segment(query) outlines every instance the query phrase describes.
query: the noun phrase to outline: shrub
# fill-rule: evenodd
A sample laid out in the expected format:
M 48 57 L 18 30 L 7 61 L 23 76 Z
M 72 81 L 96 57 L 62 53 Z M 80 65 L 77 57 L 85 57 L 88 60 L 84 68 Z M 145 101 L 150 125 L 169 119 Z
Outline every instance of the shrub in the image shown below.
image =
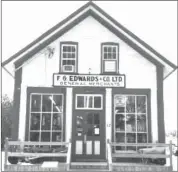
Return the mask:
M 1 147 L 3 150 L 4 146 L 4 142 L 6 137 L 10 138 L 11 136 L 11 132 L 12 124 L 11 117 L 13 110 L 13 104 L 12 99 L 11 101 L 7 95 L 3 95 L 5 96 L 2 96 L 1 101 Z

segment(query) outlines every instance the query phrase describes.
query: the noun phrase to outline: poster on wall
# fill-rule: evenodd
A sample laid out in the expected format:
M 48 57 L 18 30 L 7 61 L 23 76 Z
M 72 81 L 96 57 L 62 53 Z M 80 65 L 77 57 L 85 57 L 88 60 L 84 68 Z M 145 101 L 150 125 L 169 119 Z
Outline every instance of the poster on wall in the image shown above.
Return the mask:
M 120 75 L 122 74 L 116 75 L 72 75 L 64 74 L 54 74 L 53 77 L 53 86 L 67 86 L 65 87 L 72 86 L 85 86 L 94 87 L 125 87 L 125 75 Z

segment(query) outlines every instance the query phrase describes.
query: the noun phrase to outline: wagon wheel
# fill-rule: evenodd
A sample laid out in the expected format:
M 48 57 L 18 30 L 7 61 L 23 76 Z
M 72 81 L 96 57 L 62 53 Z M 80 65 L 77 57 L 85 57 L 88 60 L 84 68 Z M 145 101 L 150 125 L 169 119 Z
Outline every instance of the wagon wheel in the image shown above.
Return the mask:
M 30 163 L 35 164 L 39 164 L 43 163 L 44 159 L 42 156 L 41 158 L 37 158 L 33 159 L 30 160 Z
M 18 157 L 8 157 L 8 159 L 9 163 L 13 164 L 17 164 L 19 161 Z

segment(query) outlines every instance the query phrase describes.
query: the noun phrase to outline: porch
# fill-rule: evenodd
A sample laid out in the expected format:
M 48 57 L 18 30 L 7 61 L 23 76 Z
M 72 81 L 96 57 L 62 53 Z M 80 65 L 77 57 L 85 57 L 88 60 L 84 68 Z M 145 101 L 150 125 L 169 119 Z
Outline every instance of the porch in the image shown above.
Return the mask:
M 128 152 L 118 153 L 112 151 L 115 146 L 124 146 L 120 143 L 115 143 L 107 142 L 107 151 L 106 160 L 101 162 L 71 162 L 71 142 L 54 143 L 48 142 L 31 142 L 13 141 L 9 141 L 6 138 L 5 151 L 5 157 L 4 170 L 7 171 L 82 171 L 116 171 L 125 172 L 123 171 L 132 172 L 138 172 L 136 171 L 144 172 L 148 172 L 150 171 L 155 172 L 159 171 L 166 172 L 172 172 L 172 143 L 168 144 L 156 143 L 149 143 L 145 144 L 141 143 L 137 144 L 137 146 L 150 148 L 157 147 L 161 147 L 166 149 L 165 153 L 163 154 L 153 152 L 151 153 L 142 151 L 132 152 Z M 165 159 L 169 161 L 169 165 L 165 165 L 155 164 L 150 161 L 154 159 Z M 117 158 L 127 158 L 138 159 L 138 163 L 128 162 L 121 162 L 117 161 Z M 11 157 L 15 157 L 18 160 L 17 164 L 9 164 L 7 160 Z M 49 146 L 55 148 L 59 147 L 59 149 L 53 149 L 50 151 L 45 150 L 45 147 Z M 40 158 L 44 160 L 43 162 L 31 163 L 32 160 L 39 160 Z M 125 146 L 135 146 L 135 144 L 128 143 L 126 144 L 124 143 Z M 40 149 L 29 149 L 33 147 L 37 147 Z M 43 149 L 39 148 L 43 147 Z

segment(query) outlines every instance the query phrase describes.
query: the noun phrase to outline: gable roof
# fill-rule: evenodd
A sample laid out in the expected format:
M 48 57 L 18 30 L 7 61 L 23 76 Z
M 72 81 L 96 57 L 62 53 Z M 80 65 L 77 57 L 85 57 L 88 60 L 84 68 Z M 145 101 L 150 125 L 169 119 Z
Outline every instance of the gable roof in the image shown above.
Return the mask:
M 133 48 L 141 54 L 146 58 L 153 63 L 157 65 L 162 66 L 169 68 L 169 72 L 176 69 L 177 67 L 176 65 L 171 62 L 138 37 L 119 23 L 95 4 L 94 3 L 90 1 L 81 7 L 76 11 L 63 20 L 59 23 L 50 29 L 35 40 L 22 49 L 18 52 L 2 63 L 2 67 L 12 62 L 14 62 L 15 66 L 18 66 L 23 63 L 30 58 L 39 51 L 44 48 L 56 39 L 61 36 L 73 27 L 79 23 L 87 17 L 90 16 L 94 17 L 96 20 L 107 28 Z

